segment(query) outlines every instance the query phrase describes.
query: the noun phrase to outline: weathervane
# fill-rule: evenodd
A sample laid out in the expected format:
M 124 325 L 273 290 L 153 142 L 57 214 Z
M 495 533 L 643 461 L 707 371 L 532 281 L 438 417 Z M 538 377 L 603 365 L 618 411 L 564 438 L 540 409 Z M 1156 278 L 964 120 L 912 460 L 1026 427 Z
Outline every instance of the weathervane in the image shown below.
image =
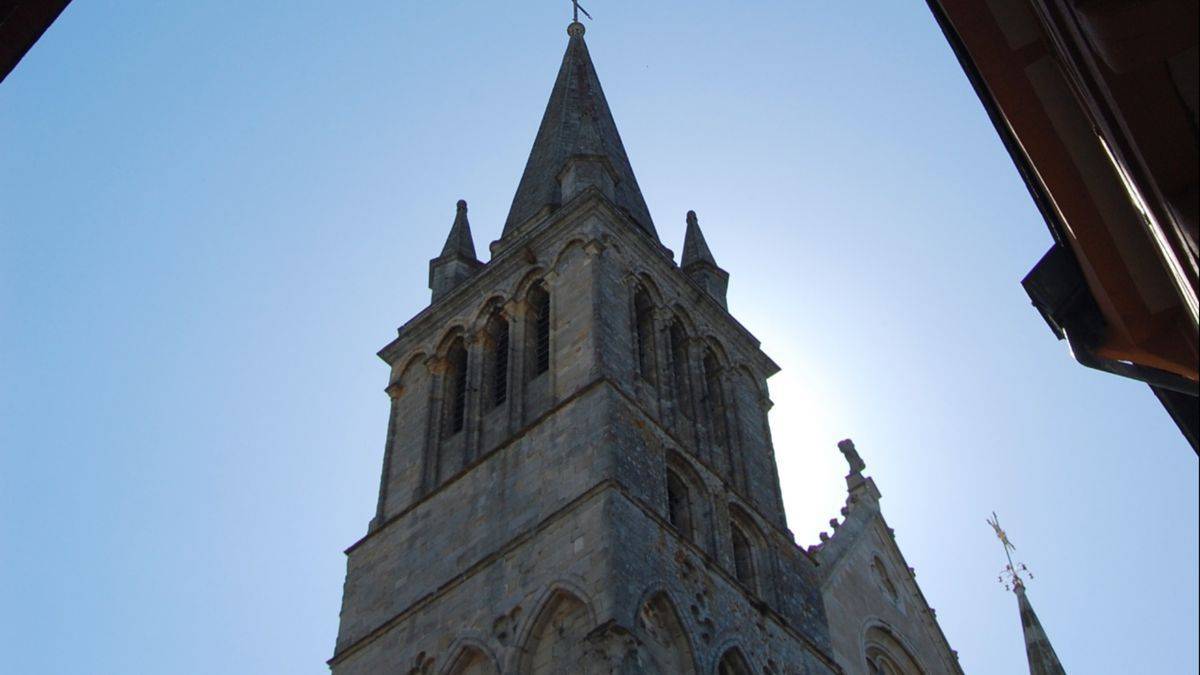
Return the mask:
M 578 23 L 579 19 L 579 13 L 582 12 L 587 18 L 592 19 L 592 17 L 585 9 L 581 7 L 578 0 L 572 0 L 573 8 L 573 18 L 574 22 Z
M 1003 546 L 1008 563 L 997 580 L 1008 590 L 1024 588 L 1024 575 L 1031 579 L 1035 578 L 1024 563 L 1015 566 L 1010 553 L 1016 549 L 1008 538 L 1007 533 L 999 526 L 997 514 L 993 511 L 992 518 L 986 521 L 992 528 Z

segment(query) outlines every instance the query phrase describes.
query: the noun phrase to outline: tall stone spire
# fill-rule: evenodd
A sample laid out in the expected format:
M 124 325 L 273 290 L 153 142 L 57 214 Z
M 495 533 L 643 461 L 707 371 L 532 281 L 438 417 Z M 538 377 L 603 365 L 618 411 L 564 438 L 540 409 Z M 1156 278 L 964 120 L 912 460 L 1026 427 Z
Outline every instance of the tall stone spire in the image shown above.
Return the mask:
M 1023 582 L 1017 577 L 1013 589 L 1017 597 L 1028 662 L 1031 675 L 1065 675 L 1065 672 L 1041 624 L 1026 595 Z
M 502 238 L 537 216 L 546 214 L 589 187 L 597 188 L 635 221 L 638 226 L 657 239 L 656 231 L 621 140 L 584 40 L 584 25 L 574 21 L 568 28 L 569 42 L 529 157 L 504 226 Z
M 724 307 L 728 308 L 726 296 L 729 276 L 727 272 L 718 266 L 706 242 L 699 225 L 695 211 L 688 211 L 686 220 L 687 224 L 684 245 L 681 260 L 681 267 L 686 274 L 699 284 Z
M 477 259 L 467 214 L 467 201 L 458 200 L 456 216 L 444 246 L 440 255 L 430 261 L 429 286 L 432 292 L 432 301 L 436 302 L 472 275 L 483 264 Z

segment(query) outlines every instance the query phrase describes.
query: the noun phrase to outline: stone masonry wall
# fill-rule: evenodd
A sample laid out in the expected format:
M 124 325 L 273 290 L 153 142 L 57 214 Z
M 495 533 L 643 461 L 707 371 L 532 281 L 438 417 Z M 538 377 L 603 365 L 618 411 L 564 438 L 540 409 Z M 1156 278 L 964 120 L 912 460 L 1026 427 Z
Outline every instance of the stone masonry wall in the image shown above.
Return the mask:
M 334 673 L 441 673 L 454 660 L 505 673 L 648 673 L 690 660 L 704 673 L 735 650 L 760 673 L 835 672 L 814 563 L 792 543 L 783 515 L 766 417 L 766 378 L 777 369 L 750 334 L 679 270 L 664 249 L 593 189 L 562 206 L 548 222 L 511 239 L 491 262 L 401 328 L 397 338 L 379 353 L 392 367 L 388 393 L 393 398 L 378 510 L 365 539 L 350 547 Z M 499 310 L 510 325 L 508 398 L 499 408 L 484 405 L 485 324 Z M 536 282 L 549 291 L 551 327 L 549 370 L 532 378 L 527 295 Z M 670 464 L 692 484 L 698 529 L 694 541 L 682 538 L 667 520 L 666 473 Z M 631 311 L 634 294 L 641 287 L 654 297 L 654 373 L 640 376 Z M 467 353 L 465 423 L 460 431 L 447 427 L 447 350 L 462 343 Z M 677 393 L 666 343 L 669 321 L 686 324 L 689 402 Z M 754 580 L 739 582 L 730 538 L 734 520 L 750 542 Z M 556 643 L 585 626 L 587 636 Z
M 961 669 L 918 585 L 879 509 L 878 492 L 869 478 L 850 495 L 845 518 L 828 541 L 822 544 L 816 554 L 821 565 L 823 593 L 834 655 L 848 675 L 869 675 L 868 652 L 880 648 L 895 664 L 909 662 L 927 673 L 961 674 Z

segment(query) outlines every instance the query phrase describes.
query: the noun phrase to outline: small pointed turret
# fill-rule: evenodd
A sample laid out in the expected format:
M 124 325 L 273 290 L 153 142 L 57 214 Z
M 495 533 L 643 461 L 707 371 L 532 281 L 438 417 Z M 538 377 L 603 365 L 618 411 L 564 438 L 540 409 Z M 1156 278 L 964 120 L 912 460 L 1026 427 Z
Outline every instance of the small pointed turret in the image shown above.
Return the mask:
M 483 264 L 477 259 L 467 214 L 467 204 L 465 200 L 458 200 L 455 219 L 441 253 L 438 257 L 430 261 L 429 286 L 432 292 L 432 301 L 435 302 L 446 295 L 473 274 Z
M 699 284 L 727 310 L 727 301 L 726 297 L 729 274 L 718 266 L 705 240 L 694 211 L 688 211 L 685 239 L 681 260 L 681 267 L 686 274 Z
M 585 30 L 583 24 L 574 21 L 568 28 L 569 42 L 538 131 L 504 226 L 502 239 L 521 226 L 563 204 L 588 188 L 598 189 L 640 227 L 657 240 L 655 229 L 602 89 L 583 37 Z
M 458 256 L 473 260 L 477 259 L 467 214 L 468 210 L 467 201 L 459 199 L 457 203 L 456 216 L 440 257 L 453 256 Z
M 1031 675 L 1065 675 L 1065 672 L 1043 628 L 1026 595 L 1024 585 L 1018 577 L 1014 585 L 1014 591 L 1017 596 L 1029 667 Z

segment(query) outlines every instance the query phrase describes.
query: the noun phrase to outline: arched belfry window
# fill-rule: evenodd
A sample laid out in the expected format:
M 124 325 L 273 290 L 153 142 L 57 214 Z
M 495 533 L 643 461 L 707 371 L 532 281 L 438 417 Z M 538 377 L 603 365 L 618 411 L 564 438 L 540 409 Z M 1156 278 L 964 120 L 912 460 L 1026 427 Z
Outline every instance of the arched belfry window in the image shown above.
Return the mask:
M 707 415 L 713 443 L 718 446 L 727 448 L 729 442 L 723 389 L 720 380 L 720 369 L 719 364 L 713 352 L 708 349 L 703 360 L 704 390 L 703 390 L 705 414 Z
M 731 523 L 731 535 L 736 579 L 751 590 L 757 590 L 755 585 L 756 579 L 752 541 L 737 523 Z
M 509 354 L 509 323 L 497 310 L 490 318 L 486 326 L 487 340 L 485 384 L 484 395 L 488 410 L 502 405 L 507 399 Z
M 529 375 L 530 379 L 535 378 L 549 369 L 550 344 L 550 296 L 543 283 L 538 283 L 531 289 L 528 297 L 527 320 L 528 351 Z
M 691 387 L 688 374 L 687 341 L 686 333 L 678 320 L 675 320 L 669 329 L 672 383 L 678 411 L 686 418 L 691 419 L 692 415 L 691 404 Z
M 691 495 L 687 483 L 675 471 L 667 469 L 667 487 L 668 517 L 671 525 L 685 538 L 694 541 L 694 530 L 692 520 L 692 508 Z
M 639 288 L 634 295 L 634 339 L 638 373 L 642 379 L 652 384 L 656 384 L 655 352 L 653 314 L 653 306 L 649 297 L 644 289 Z
M 462 339 L 458 338 L 453 343 L 448 351 L 446 359 L 447 367 L 445 374 L 445 393 L 443 401 L 444 416 L 444 429 L 447 436 L 455 434 L 462 431 L 465 422 L 466 400 L 467 365 L 467 353 Z

